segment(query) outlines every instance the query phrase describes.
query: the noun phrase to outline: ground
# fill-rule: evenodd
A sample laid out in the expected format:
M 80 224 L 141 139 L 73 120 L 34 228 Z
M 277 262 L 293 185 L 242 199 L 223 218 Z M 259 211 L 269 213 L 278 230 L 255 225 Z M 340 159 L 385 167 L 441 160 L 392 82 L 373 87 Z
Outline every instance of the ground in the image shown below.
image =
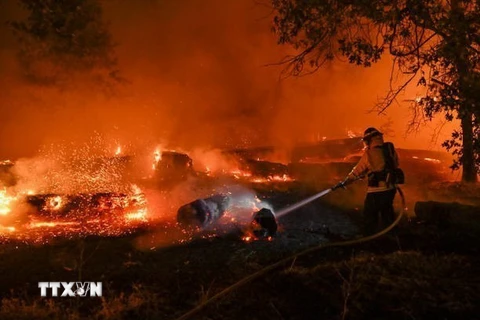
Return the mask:
M 4 244 L 0 248 L 0 290 L 1 302 L 0 319 L 88 319 L 175 319 L 233 283 L 267 266 L 306 248 L 331 241 L 339 241 L 357 236 L 361 218 L 358 207 L 362 203 L 355 188 L 339 190 L 279 219 L 280 234 L 271 241 L 242 241 L 238 230 L 215 237 L 199 238 L 184 244 L 159 246 L 155 236 L 172 226 L 160 225 L 153 229 L 117 238 L 88 237 L 84 239 L 58 240 L 46 245 Z M 301 257 L 266 273 L 199 311 L 191 319 L 457 319 L 478 319 L 480 295 L 480 271 L 478 253 L 480 241 L 480 224 L 476 221 L 467 224 L 444 226 L 428 225 L 404 219 L 396 235 L 387 235 L 375 241 L 355 246 L 323 249 Z M 103 298 L 40 298 L 38 281 L 103 281 Z M 274 191 L 264 186 L 256 191 L 276 208 L 291 204 L 321 189 L 305 188 L 292 184 Z

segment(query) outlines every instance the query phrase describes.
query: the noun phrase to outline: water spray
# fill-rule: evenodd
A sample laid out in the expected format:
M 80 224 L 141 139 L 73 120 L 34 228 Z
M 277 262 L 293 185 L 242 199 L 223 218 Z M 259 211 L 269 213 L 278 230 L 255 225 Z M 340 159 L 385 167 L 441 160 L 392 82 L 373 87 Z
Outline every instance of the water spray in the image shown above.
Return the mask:
M 310 197 L 278 211 L 277 212 L 276 214 L 277 218 L 278 218 L 291 212 L 319 198 L 320 198 L 334 190 L 331 188 L 325 190 Z
M 343 181 L 334 186 L 330 188 L 320 192 L 310 197 L 303 200 L 292 205 L 282 209 L 276 212 L 276 217 L 278 218 L 291 212 L 301 207 L 302 207 L 311 202 L 322 197 L 339 188 L 345 188 L 346 185 L 360 179 L 361 178 L 357 178 L 357 179 Z

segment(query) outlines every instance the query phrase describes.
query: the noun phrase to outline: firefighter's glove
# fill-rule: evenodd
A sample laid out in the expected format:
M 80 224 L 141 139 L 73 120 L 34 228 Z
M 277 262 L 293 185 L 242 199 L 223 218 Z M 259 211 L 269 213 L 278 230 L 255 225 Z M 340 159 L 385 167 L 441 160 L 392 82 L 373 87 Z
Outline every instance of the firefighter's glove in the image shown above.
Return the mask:
M 347 189 L 345 188 L 346 182 L 348 180 L 345 180 L 341 182 L 332 187 L 332 190 L 335 190 L 340 188 Z

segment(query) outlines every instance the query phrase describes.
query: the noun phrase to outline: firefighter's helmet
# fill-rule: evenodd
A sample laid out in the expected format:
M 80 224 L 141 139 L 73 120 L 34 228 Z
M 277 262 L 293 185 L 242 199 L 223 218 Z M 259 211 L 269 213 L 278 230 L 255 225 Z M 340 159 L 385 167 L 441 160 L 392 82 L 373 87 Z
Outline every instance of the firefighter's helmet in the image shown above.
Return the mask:
M 364 135 L 362 139 L 364 141 L 368 141 L 373 137 L 379 135 L 384 135 L 380 131 L 373 127 L 370 127 L 365 130 Z

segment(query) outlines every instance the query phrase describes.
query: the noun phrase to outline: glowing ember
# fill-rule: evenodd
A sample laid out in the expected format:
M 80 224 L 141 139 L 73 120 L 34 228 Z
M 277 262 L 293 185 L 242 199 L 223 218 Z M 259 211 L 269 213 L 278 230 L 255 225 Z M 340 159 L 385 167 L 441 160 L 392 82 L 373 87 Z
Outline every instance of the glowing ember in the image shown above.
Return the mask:
M 50 239 L 60 237 L 64 238 L 81 237 L 88 235 L 111 236 L 123 235 L 132 231 L 148 222 L 146 199 L 138 186 L 132 185 L 133 194 L 104 193 L 98 194 L 56 195 L 28 195 L 24 192 L 19 193 L 24 196 L 24 200 L 38 211 L 27 214 L 28 222 L 22 223 L 17 223 L 13 226 L 7 226 L 0 224 L 0 241 L 18 240 L 26 242 L 45 243 Z M 4 189 L 0 194 L 0 209 L 3 216 L 10 212 L 13 200 L 19 200 L 15 197 L 9 197 Z
M 47 200 L 47 201 L 46 205 L 44 209 L 47 210 L 51 210 L 55 211 L 61 209 L 63 205 L 64 201 L 61 196 L 54 196 Z
M 65 226 L 79 225 L 81 223 L 77 222 L 51 222 L 41 221 L 39 222 L 32 222 L 26 227 L 29 228 L 52 228 L 56 227 Z
M 145 208 L 143 208 L 135 212 L 129 213 L 128 212 L 125 216 L 126 220 L 134 220 L 143 221 L 147 221 L 147 209 Z
M 121 146 L 118 146 L 116 150 L 115 155 L 120 155 L 122 152 Z
M 238 179 L 241 177 L 246 178 L 250 177 L 253 175 L 249 172 L 244 171 L 237 169 L 230 171 L 231 175 L 232 175 Z

